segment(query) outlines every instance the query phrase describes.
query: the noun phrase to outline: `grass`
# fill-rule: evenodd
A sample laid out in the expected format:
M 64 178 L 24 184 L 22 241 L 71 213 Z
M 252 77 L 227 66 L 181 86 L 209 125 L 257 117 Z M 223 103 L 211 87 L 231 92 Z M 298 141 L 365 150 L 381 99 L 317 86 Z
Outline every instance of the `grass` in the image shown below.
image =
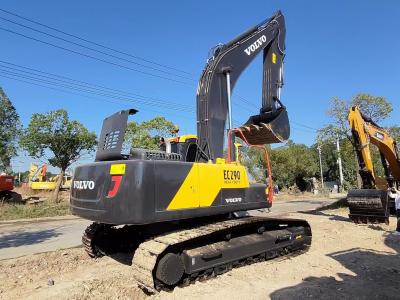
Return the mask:
M 60 202 L 57 203 L 50 201 L 53 191 L 33 191 L 30 189 L 21 187 L 19 188 L 15 188 L 13 191 L 18 194 L 21 199 L 26 199 L 30 197 L 36 197 L 45 201 L 35 204 L 27 204 L 16 202 L 0 202 L 0 221 L 11 220 L 35 218 L 59 216 L 70 215 L 69 196 L 69 191 L 60 191 L 59 198 Z
M 38 204 L 32 205 L 18 204 L 14 204 L 4 203 L 0 204 L 0 221 L 9 220 L 32 218 L 48 217 L 70 215 L 70 207 L 68 201 L 61 201 L 60 203 L 56 203 L 48 201 L 43 202 Z

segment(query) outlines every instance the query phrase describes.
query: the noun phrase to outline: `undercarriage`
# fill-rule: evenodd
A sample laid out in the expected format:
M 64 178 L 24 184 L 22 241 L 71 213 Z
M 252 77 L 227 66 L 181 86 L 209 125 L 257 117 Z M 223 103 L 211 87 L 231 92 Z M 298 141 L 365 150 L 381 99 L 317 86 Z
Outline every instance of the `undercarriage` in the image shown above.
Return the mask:
M 198 280 L 203 280 L 227 272 L 233 268 L 278 257 L 284 255 L 289 255 L 304 251 L 311 245 L 311 230 L 309 225 L 305 220 L 252 217 L 234 218 L 216 217 L 212 221 L 203 219 L 154 225 L 149 225 L 116 227 L 99 223 L 94 223 L 87 228 L 82 239 L 87 253 L 92 257 L 98 257 L 123 252 L 133 254 L 132 264 L 133 276 L 143 290 L 149 293 L 155 293 L 161 290 L 170 290 L 179 285 L 186 285 Z

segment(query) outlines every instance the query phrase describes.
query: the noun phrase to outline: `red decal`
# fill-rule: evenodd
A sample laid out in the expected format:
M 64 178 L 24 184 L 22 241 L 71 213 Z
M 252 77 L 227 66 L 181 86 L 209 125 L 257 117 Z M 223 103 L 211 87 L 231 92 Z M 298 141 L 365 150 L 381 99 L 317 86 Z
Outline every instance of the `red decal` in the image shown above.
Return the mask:
M 119 175 L 117 176 L 112 176 L 111 179 L 114 184 L 113 188 L 108 192 L 107 197 L 109 198 L 113 198 L 117 193 L 119 189 L 122 179 L 123 176 Z

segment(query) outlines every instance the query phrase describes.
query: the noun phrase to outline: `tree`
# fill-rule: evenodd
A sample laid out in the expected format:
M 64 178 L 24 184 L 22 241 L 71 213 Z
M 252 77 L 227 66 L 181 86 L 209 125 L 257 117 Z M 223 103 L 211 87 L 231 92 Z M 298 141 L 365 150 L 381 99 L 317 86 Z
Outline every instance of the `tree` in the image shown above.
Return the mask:
M 167 120 L 163 117 L 155 117 L 153 119 L 139 123 L 133 121 L 128 123 L 127 128 L 126 135 L 126 139 L 133 147 L 137 147 L 142 148 L 153 150 L 159 149 L 159 141 L 161 137 L 171 137 L 176 131 L 176 126 L 171 122 Z
M 357 180 L 354 174 L 358 174 L 358 165 L 355 154 L 354 143 L 348 123 L 348 113 L 351 106 L 359 106 L 363 114 L 376 122 L 379 122 L 387 118 L 393 110 L 392 105 L 386 98 L 379 96 L 374 96 L 363 93 L 355 95 L 351 100 L 345 100 L 335 97 L 331 100 L 330 107 L 327 112 L 328 115 L 331 119 L 331 123 L 318 130 L 317 141 L 320 145 L 330 144 L 339 139 L 341 148 L 341 154 L 343 165 L 344 176 L 345 182 L 352 186 L 354 186 Z M 371 147 L 373 161 L 376 162 L 377 169 L 377 173 L 381 172 L 378 161 L 379 160 L 375 146 Z M 400 131 L 394 127 L 390 129 L 398 135 Z M 331 150 L 331 154 L 336 153 L 332 156 L 337 158 L 337 150 Z M 331 162 L 330 171 L 335 168 Z
M 17 149 L 17 139 L 20 132 L 21 127 L 18 114 L 15 108 L 10 100 L 5 93 L 1 87 L 0 90 L 0 169 L 2 169 L 9 174 L 11 171 L 11 158 L 16 155 Z
M 352 100 L 352 105 L 359 106 L 363 114 L 378 123 L 383 120 L 387 118 L 393 110 L 392 104 L 383 97 L 379 96 L 372 96 L 368 94 L 357 94 Z
M 342 168 L 344 179 L 344 186 L 346 189 L 351 186 L 356 186 L 357 180 L 357 170 L 356 161 L 354 157 L 354 152 L 353 147 L 350 141 L 346 138 L 339 140 L 343 168 Z M 321 144 L 323 177 L 325 181 L 337 181 L 339 177 L 339 170 L 337 161 L 338 159 L 338 154 L 335 142 L 326 142 Z M 313 148 L 315 152 L 315 155 L 317 155 L 317 151 L 318 144 L 314 144 L 311 148 Z
M 92 152 L 96 143 L 96 134 L 87 130 L 80 122 L 69 120 L 67 111 L 60 109 L 43 114 L 36 113 L 32 115 L 30 122 L 27 129 L 25 129 L 20 141 L 21 147 L 27 151 L 33 157 L 39 158 L 50 152 L 53 156 L 48 159 L 49 164 L 61 170 L 53 196 L 54 201 L 58 201 L 58 195 L 64 174 L 66 169 L 84 153 Z
M 393 139 L 397 141 L 397 143 L 400 143 L 400 127 L 398 126 L 390 126 L 386 127 L 386 129 L 389 133 Z
M 302 144 L 297 144 L 289 140 L 286 145 L 273 149 L 269 148 L 272 173 L 275 182 L 280 187 L 287 187 L 304 182 L 304 179 L 315 176 L 319 169 L 318 166 L 318 161 L 314 154 L 312 149 Z M 244 153 L 244 163 L 248 169 L 250 174 L 256 181 L 265 182 L 265 166 L 266 166 L 263 154 L 258 149 L 251 149 Z
M 368 94 L 358 94 L 350 100 L 345 100 L 335 97 L 331 100 L 330 107 L 327 112 L 328 115 L 331 119 L 331 123 L 322 128 L 318 132 L 317 139 L 322 142 L 329 140 L 333 141 L 337 139 L 347 138 L 352 144 L 353 142 L 348 122 L 348 113 L 351 106 L 359 106 L 361 111 L 365 116 L 369 117 L 377 123 L 389 116 L 393 109 L 392 104 L 383 97 L 377 96 L 372 96 Z

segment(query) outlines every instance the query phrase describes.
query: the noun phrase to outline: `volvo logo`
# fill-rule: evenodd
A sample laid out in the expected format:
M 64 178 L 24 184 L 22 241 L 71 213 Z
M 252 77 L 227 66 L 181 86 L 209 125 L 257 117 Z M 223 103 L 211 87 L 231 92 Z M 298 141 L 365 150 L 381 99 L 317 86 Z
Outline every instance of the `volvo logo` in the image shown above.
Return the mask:
M 263 35 L 247 48 L 244 50 L 247 55 L 251 55 L 256 50 L 264 43 L 267 41 L 266 37 L 267 36 Z
M 95 182 L 93 181 L 74 181 L 73 183 L 73 187 L 76 189 L 80 190 L 84 190 L 88 189 L 93 190 L 95 185 Z

